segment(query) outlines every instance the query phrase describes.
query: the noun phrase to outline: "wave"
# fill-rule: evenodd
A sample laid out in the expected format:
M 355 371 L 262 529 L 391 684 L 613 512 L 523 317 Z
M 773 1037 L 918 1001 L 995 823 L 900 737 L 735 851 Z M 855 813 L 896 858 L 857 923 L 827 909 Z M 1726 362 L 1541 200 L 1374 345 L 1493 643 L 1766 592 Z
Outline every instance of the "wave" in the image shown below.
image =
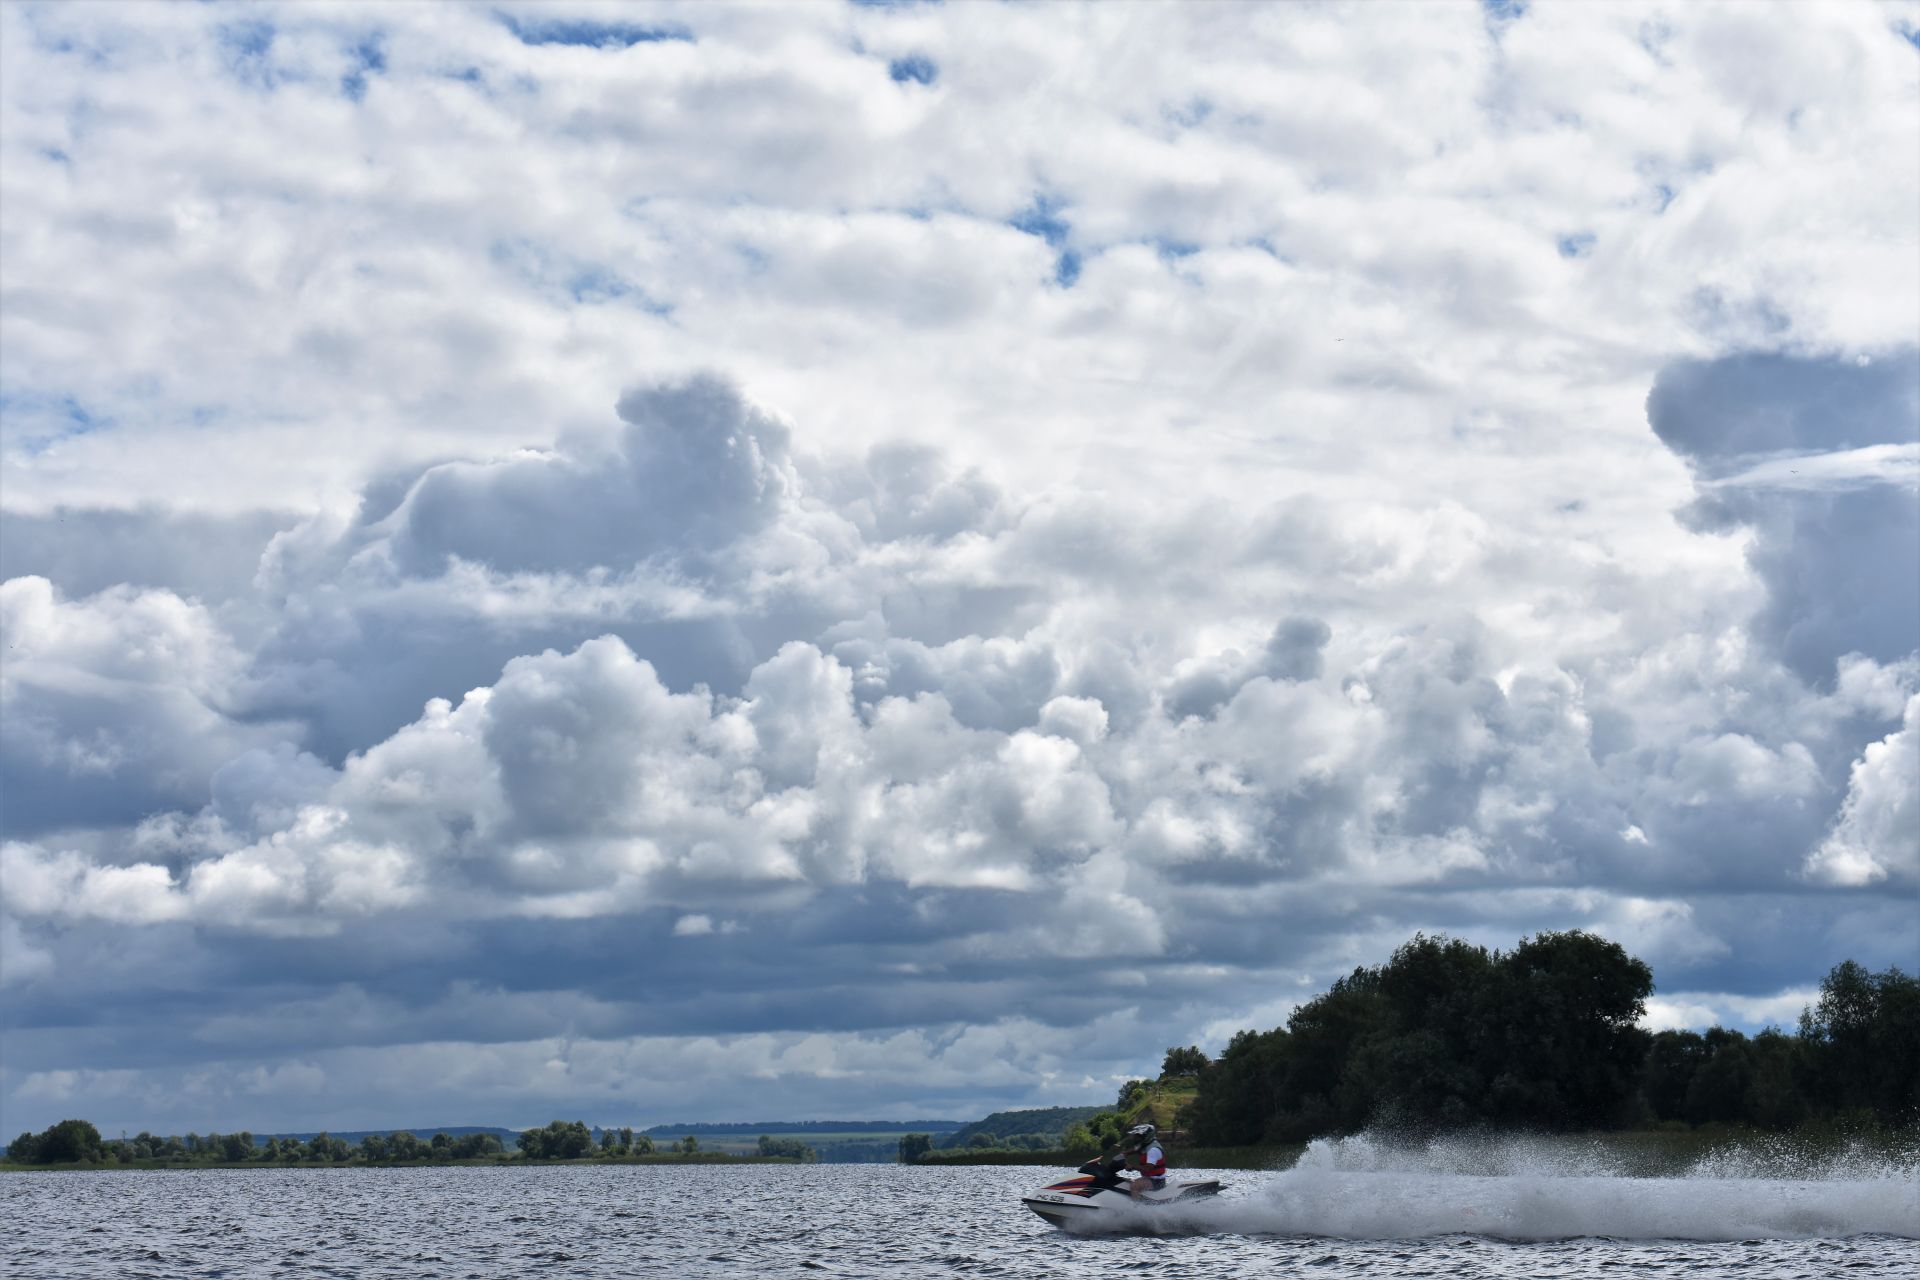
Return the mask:
M 1536 1240 L 1580 1238 L 1717 1241 L 1920 1235 L 1920 1161 L 1851 1148 L 1820 1155 L 1786 1145 L 1710 1153 L 1671 1176 L 1636 1176 L 1633 1154 L 1606 1143 L 1526 1138 L 1460 1138 L 1413 1144 L 1365 1135 L 1313 1142 L 1291 1170 L 1264 1176 L 1243 1195 L 1122 1215 L 1121 1230 L 1210 1234 L 1222 1233 L 1388 1240 L 1454 1235 Z

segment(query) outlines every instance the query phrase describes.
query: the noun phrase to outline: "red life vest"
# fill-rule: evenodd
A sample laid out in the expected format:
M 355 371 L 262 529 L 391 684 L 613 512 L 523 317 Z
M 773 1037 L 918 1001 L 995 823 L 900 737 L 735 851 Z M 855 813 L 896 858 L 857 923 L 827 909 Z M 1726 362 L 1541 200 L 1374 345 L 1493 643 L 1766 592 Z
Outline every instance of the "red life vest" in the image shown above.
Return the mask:
M 1164 1158 L 1164 1154 L 1157 1143 L 1152 1143 L 1138 1154 L 1141 1172 L 1145 1177 L 1164 1178 L 1167 1174 L 1167 1168 Z

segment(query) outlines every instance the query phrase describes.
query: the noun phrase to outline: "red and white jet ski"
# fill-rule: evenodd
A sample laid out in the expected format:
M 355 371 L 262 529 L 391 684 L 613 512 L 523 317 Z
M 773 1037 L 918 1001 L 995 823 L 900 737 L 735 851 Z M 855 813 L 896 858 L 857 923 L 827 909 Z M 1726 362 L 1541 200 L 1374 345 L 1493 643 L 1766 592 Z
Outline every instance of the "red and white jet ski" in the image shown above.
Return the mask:
M 1137 1200 L 1129 1194 L 1129 1180 L 1118 1176 L 1126 1158 L 1119 1153 L 1096 1157 L 1079 1167 L 1079 1176 L 1051 1184 L 1022 1198 L 1027 1207 L 1056 1226 L 1070 1226 L 1073 1222 L 1102 1219 L 1116 1213 L 1206 1198 L 1219 1193 L 1223 1185 L 1217 1180 L 1176 1181 L 1170 1178 L 1159 1190 L 1143 1190 Z

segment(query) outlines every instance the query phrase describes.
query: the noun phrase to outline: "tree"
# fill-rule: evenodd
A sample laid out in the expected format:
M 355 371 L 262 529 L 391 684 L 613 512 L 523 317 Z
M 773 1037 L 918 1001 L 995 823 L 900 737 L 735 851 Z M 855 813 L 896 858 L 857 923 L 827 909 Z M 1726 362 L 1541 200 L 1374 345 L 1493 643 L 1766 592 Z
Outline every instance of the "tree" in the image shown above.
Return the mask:
M 699 1143 L 696 1136 L 689 1134 L 682 1138 L 678 1146 L 679 1153 L 686 1156 L 697 1154 L 699 1149 Z
M 1886 1120 L 1920 1113 L 1920 980 L 1894 967 L 1877 974 L 1850 960 L 1837 965 L 1822 982 L 1819 1001 L 1802 1015 L 1799 1032 L 1808 1054 L 1808 1073 L 1814 1098 L 1825 1108 L 1837 1111 L 1870 1111 Z
M 1707 1057 L 1706 1041 L 1699 1033 L 1688 1030 L 1665 1030 L 1652 1036 L 1643 1060 L 1640 1077 L 1640 1089 L 1654 1118 L 1664 1122 L 1684 1119 L 1686 1101 L 1693 1077 Z
M 1199 1076 L 1210 1063 L 1205 1053 L 1195 1046 L 1183 1047 L 1171 1047 L 1166 1051 L 1161 1070 L 1161 1079 Z
M 803 1162 L 812 1162 L 818 1158 L 815 1150 L 796 1138 L 773 1138 L 767 1135 L 762 1135 L 758 1138 L 757 1147 L 758 1154 L 764 1157 L 788 1158 Z
M 458 1159 L 476 1159 L 485 1158 L 499 1154 L 504 1150 L 498 1136 L 488 1133 L 470 1133 L 455 1139 L 451 1149 L 451 1156 Z
M 70 1119 L 58 1122 L 28 1141 L 33 1154 L 30 1162 L 44 1164 L 81 1162 L 99 1159 L 103 1154 L 101 1137 L 96 1127 L 86 1120 Z M 19 1162 L 20 1156 L 11 1157 Z
M 898 1159 L 900 1163 L 914 1163 L 933 1149 L 931 1135 L 926 1133 L 909 1133 L 900 1137 L 898 1149 Z
M 1149 1087 L 1148 1082 L 1141 1080 L 1129 1080 L 1120 1089 L 1116 1103 L 1116 1110 L 1124 1114 L 1130 1112 L 1145 1096 Z
M 1476 1067 L 1488 1084 L 1487 1117 L 1497 1122 L 1527 1124 L 1556 1129 L 1607 1127 L 1620 1119 L 1641 1069 L 1648 1037 L 1636 1026 L 1653 986 L 1651 971 L 1614 942 L 1579 930 L 1532 936 L 1496 961 L 1475 1002 Z
M 517 1138 L 517 1145 L 528 1158 L 541 1159 L 578 1159 L 590 1153 L 593 1145 L 590 1132 L 583 1121 L 568 1121 L 554 1120 L 546 1128 L 523 1131 Z

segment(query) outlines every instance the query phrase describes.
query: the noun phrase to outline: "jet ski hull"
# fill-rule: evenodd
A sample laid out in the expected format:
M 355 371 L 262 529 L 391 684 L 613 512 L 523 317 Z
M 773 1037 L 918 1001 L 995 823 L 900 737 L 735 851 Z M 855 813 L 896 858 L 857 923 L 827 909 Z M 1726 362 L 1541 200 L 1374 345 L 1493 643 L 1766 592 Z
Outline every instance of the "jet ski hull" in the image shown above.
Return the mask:
M 1023 1198 L 1023 1204 L 1039 1216 L 1058 1227 L 1070 1227 L 1077 1222 L 1092 1222 L 1108 1219 L 1115 1215 L 1211 1197 L 1219 1192 L 1222 1184 L 1215 1180 L 1169 1182 L 1162 1189 L 1144 1192 L 1137 1200 L 1129 1194 L 1124 1184 L 1117 1186 L 1092 1177 L 1081 1177 L 1050 1185 Z

